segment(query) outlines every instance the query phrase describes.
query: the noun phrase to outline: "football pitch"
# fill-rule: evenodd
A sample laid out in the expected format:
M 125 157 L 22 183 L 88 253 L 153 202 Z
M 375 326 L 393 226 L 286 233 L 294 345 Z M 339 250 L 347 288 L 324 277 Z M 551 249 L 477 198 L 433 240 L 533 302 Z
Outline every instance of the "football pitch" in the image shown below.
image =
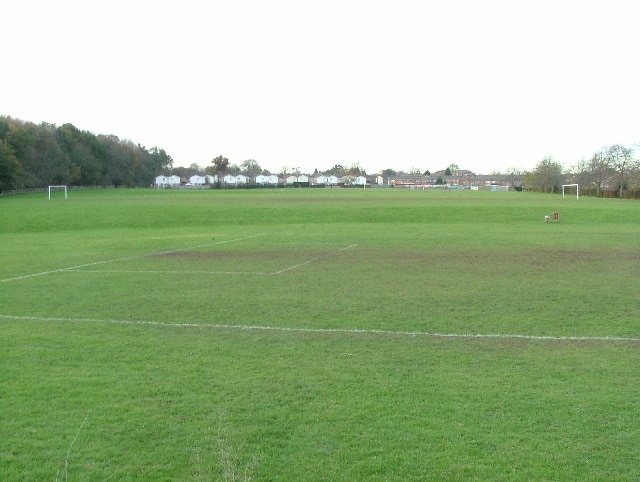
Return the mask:
M 156 190 L 71 190 L 68 199 L 37 194 L 0 198 L 0 470 L 5 480 L 633 480 L 640 478 L 640 297 L 640 204 L 632 201 L 518 193 L 374 189 Z M 543 220 L 554 211 L 560 214 L 558 222 Z

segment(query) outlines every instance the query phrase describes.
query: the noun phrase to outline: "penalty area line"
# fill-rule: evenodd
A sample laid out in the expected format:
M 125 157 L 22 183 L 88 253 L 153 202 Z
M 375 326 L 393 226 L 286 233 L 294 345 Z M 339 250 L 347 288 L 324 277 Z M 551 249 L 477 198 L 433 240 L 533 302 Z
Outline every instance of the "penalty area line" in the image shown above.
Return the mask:
M 307 260 L 301 263 L 285 268 L 278 271 L 274 272 L 274 274 L 278 275 L 295 269 L 300 267 L 311 263 L 331 256 L 347 250 L 358 246 L 358 244 L 353 244 L 330 252 L 322 256 L 315 257 Z
M 249 275 L 264 276 L 279 275 L 291 271 L 319 260 L 324 259 L 339 253 L 358 246 L 358 244 L 354 244 L 340 248 L 320 256 L 315 257 L 285 268 L 275 271 L 217 271 L 195 270 L 138 270 L 116 269 L 102 269 L 98 270 L 84 269 L 79 267 L 64 269 L 64 271 L 79 273 L 121 273 L 144 274 L 169 274 L 173 275 L 188 274 L 217 275 Z M 95 264 L 83 266 L 93 266 Z
M 568 341 L 587 342 L 591 341 L 604 342 L 640 342 L 640 337 L 598 336 L 563 336 L 541 335 L 507 334 L 455 333 L 446 333 L 411 331 L 386 330 L 370 329 L 324 328 L 284 327 L 271 326 L 195 323 L 190 322 L 172 323 L 158 321 L 101 319 L 61 317 L 20 316 L 9 315 L 0 315 L 0 319 L 13 320 L 26 320 L 48 322 L 99 323 L 108 324 L 131 325 L 145 325 L 163 327 L 220 329 L 244 331 L 262 331 L 328 334 L 353 334 L 414 337 L 464 339 L 515 339 L 537 341 Z
M 186 275 L 191 274 L 214 275 L 272 275 L 277 273 L 269 272 L 247 271 L 214 271 L 192 270 L 112 270 L 114 269 L 101 270 L 73 269 L 69 271 L 76 273 L 118 273 L 141 274 L 166 274 L 177 275 L 184 274 Z
M 0 279 L 0 283 L 21 280 L 29 278 L 68 271 L 80 270 L 86 267 L 91 267 L 114 262 L 124 261 L 152 256 L 159 256 L 182 252 L 200 248 L 218 245 L 255 238 L 255 237 L 264 236 L 264 233 L 254 235 L 211 243 L 203 244 L 174 250 L 152 253 L 105 260 L 73 266 L 24 275 L 5 279 Z

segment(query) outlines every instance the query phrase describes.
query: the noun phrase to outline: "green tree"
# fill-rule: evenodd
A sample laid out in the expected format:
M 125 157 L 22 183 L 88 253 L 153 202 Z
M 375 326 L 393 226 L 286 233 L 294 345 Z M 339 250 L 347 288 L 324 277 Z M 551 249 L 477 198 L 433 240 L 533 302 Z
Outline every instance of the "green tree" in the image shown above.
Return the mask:
M 8 120 L 4 118 L 0 117 L 0 141 L 4 140 L 6 137 L 10 129 L 10 125 Z
M 242 162 L 240 167 L 241 173 L 247 176 L 252 177 L 259 175 L 262 171 L 262 169 L 256 160 L 252 159 L 249 159 Z
M 10 175 L 12 179 L 11 183 L 17 187 L 42 187 L 48 184 L 105 185 L 148 185 L 163 167 L 171 166 L 171 159 L 165 151 L 157 148 L 148 151 L 143 147 L 128 140 L 122 140 L 112 135 L 95 135 L 89 132 L 80 130 L 68 123 L 58 127 L 47 123 L 35 124 L 6 117 L 0 117 L 0 142 L 4 143 L 3 150 L 4 162 L 12 163 L 14 159 L 18 164 L 17 175 L 15 169 L 11 168 Z
M 533 172 L 535 185 L 544 192 L 553 192 L 559 189 L 564 181 L 563 169 L 561 165 L 553 160 L 551 157 L 547 157 L 538 163 Z
M 359 163 L 353 163 L 350 168 L 346 170 L 346 174 L 347 174 L 351 176 L 359 176 L 366 175 L 366 172 Z
M 229 165 L 229 159 L 220 155 L 211 160 L 212 165 L 212 169 L 210 173 L 217 175 L 220 177 L 225 175 L 228 171 Z
M 338 176 L 344 176 L 347 172 L 347 171 L 343 165 L 339 164 L 335 164 L 332 168 L 326 171 L 325 174 L 335 175 Z
M 149 163 L 151 168 L 156 175 L 164 174 L 168 174 L 172 168 L 173 164 L 173 160 L 171 156 L 163 149 L 156 147 L 152 147 L 148 152 L 149 159 Z
M 4 140 L 0 140 L 0 192 L 15 189 L 19 187 L 17 184 L 20 176 L 20 165 L 11 148 Z
M 95 152 L 96 136 L 89 132 L 81 131 L 71 124 L 67 123 L 57 128 L 56 135 L 58 142 L 60 146 L 69 158 L 72 165 L 72 169 L 78 173 L 72 184 L 83 185 L 95 185 L 99 183 L 105 168 L 96 158 Z
M 107 185 L 112 185 L 116 187 L 133 185 L 134 181 L 134 176 L 130 149 L 120 141 L 118 137 L 114 135 L 101 135 L 97 138 L 103 146 L 105 150 L 107 161 L 105 164 L 105 170 L 100 184 Z

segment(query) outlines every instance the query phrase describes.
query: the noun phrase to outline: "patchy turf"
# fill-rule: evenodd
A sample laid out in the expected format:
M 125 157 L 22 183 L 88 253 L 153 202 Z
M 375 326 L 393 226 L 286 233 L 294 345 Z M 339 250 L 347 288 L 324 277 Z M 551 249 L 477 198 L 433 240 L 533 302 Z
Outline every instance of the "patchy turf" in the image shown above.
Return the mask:
M 70 193 L 69 201 L 49 202 L 33 195 L 0 200 L 0 383 L 3 405 L 0 415 L 0 465 L 5 480 L 79 479 L 92 480 L 633 480 L 640 476 L 639 365 L 640 316 L 635 279 L 640 269 L 640 207 L 634 202 L 515 193 L 476 193 L 304 189 L 260 192 L 114 190 Z M 560 212 L 562 223 L 545 225 L 540 214 Z

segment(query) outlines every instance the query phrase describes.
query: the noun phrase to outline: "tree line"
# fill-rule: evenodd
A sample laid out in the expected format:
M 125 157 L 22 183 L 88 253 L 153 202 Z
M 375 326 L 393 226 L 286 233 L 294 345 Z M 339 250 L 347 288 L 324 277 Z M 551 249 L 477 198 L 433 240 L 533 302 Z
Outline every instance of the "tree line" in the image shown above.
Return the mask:
M 589 159 L 580 161 L 566 172 L 561 164 L 548 157 L 539 162 L 533 171 L 523 173 L 523 185 L 529 190 L 534 189 L 546 192 L 556 192 L 561 189 L 562 184 L 571 183 L 578 183 L 582 189 L 591 189 L 596 196 L 600 196 L 605 191 L 615 192 L 616 196 L 622 198 L 627 190 L 640 190 L 640 162 L 634 158 L 633 148 L 617 145 L 606 146 L 599 150 Z
M 268 169 L 264 168 L 254 159 L 249 159 L 244 161 L 239 164 L 230 162 L 228 158 L 222 155 L 218 155 L 212 159 L 210 165 L 204 166 L 193 163 L 187 167 L 178 166 L 173 168 L 170 173 L 185 179 L 195 175 L 215 175 L 222 177 L 227 174 L 235 175 L 242 174 L 248 177 L 255 177 L 259 175 L 269 175 L 273 174 L 282 175 L 303 175 L 299 167 L 293 167 L 283 166 L 277 172 L 273 172 Z M 357 163 L 346 165 L 337 163 L 332 167 L 323 171 L 316 169 L 312 172 L 305 172 L 304 174 L 313 175 L 323 174 L 325 175 L 348 176 L 355 176 L 366 175 L 366 171 Z
M 155 176 L 172 167 L 173 159 L 162 149 L 154 147 L 149 149 L 128 140 L 123 140 L 113 135 L 96 135 L 87 131 L 80 130 L 71 124 L 57 126 L 46 123 L 37 124 L 26 122 L 6 116 L 0 116 L 0 191 L 6 191 L 27 188 L 44 187 L 48 185 L 117 186 L 147 186 L 153 183 Z
M 251 158 L 238 165 L 230 163 L 228 158 L 221 155 L 213 158 L 209 166 L 202 168 L 195 163 L 188 167 L 173 167 L 173 159 L 164 149 L 153 147 L 148 149 L 129 140 L 123 140 L 113 135 L 98 135 L 78 129 L 70 123 L 59 126 L 47 123 L 36 124 L 0 115 L 0 192 L 53 185 L 104 186 L 150 186 L 158 174 L 174 174 L 184 178 L 201 173 L 222 175 L 243 173 L 248 176 L 271 173 Z M 623 197 L 626 190 L 640 190 L 640 163 L 634 156 L 633 149 L 618 144 L 604 147 L 587 160 L 583 160 L 567 170 L 550 156 L 539 162 L 533 170 L 526 172 L 513 167 L 505 176 L 513 186 L 519 185 L 529 190 L 556 192 L 566 183 L 579 183 L 582 190 L 591 188 L 596 196 L 606 191 L 614 191 L 618 197 Z M 338 164 L 321 173 L 333 175 L 366 175 L 365 171 L 358 163 L 349 166 Z M 299 174 L 299 167 L 282 168 L 281 174 Z M 443 173 L 448 177 L 460 168 L 453 163 Z M 382 175 L 397 174 L 393 169 L 387 169 Z M 412 173 L 420 174 L 420 169 L 412 168 Z M 423 175 L 431 175 L 427 170 Z

